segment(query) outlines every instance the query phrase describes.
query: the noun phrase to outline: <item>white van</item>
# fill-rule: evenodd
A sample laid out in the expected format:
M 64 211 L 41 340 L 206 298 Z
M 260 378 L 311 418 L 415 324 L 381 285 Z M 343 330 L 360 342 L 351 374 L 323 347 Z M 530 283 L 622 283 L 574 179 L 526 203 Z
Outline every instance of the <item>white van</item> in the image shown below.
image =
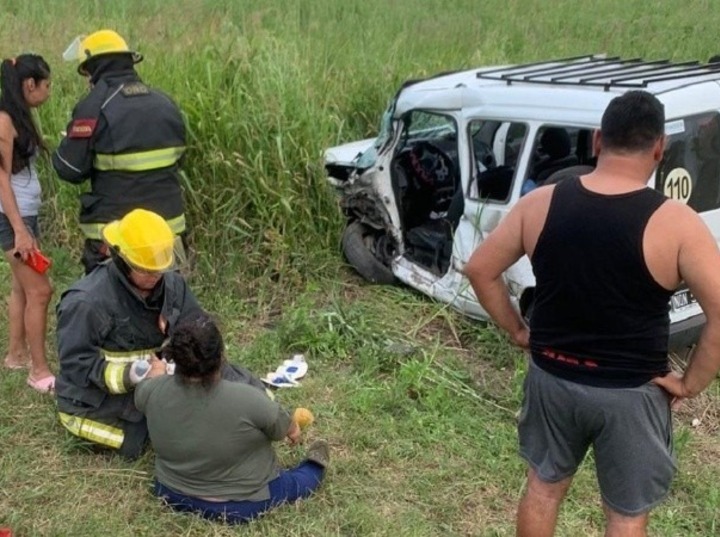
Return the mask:
M 697 210 L 720 241 L 720 63 L 648 61 L 591 55 L 536 63 L 472 69 L 403 84 L 383 116 L 378 137 L 328 149 L 325 156 L 329 182 L 337 188 L 347 223 L 342 242 L 343 251 L 350 264 L 369 281 L 389 284 L 398 280 L 475 318 L 488 319 L 461 271 L 473 251 L 526 191 L 560 180 L 564 176 L 586 174 L 594 165 L 590 140 L 610 99 L 631 89 L 643 89 L 656 95 L 665 107 L 668 142 L 665 156 L 648 184 Z M 671 350 L 679 350 L 696 342 L 705 320 L 701 309 L 686 287 L 676 291 L 669 305 L 671 324 Z M 528 258 L 523 258 L 506 272 L 505 278 L 516 306 L 527 317 L 532 307 L 535 281 Z

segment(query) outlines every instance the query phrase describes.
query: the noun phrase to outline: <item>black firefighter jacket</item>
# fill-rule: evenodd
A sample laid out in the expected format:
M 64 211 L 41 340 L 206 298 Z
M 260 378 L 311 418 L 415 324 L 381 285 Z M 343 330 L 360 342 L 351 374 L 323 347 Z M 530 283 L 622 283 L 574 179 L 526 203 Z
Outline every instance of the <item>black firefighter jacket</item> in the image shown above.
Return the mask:
M 186 134 L 184 122 L 179 108 L 167 95 L 145 85 L 133 69 L 103 74 L 85 98 L 76 105 L 65 136 L 53 155 L 53 166 L 61 179 L 78 184 L 90 178 L 91 190 L 81 195 L 80 223 L 86 238 L 101 239 L 100 232 L 103 224 L 119 219 L 133 209 L 142 208 L 158 213 L 167 220 L 176 235 L 185 230 L 184 210 L 180 180 L 179 162 L 185 150 Z
M 133 387 L 128 377 L 131 361 L 150 357 L 155 354 L 180 321 L 198 312 L 200 306 L 180 274 L 173 271 L 165 274 L 162 281 L 148 298 L 143 299 L 133 288 L 114 262 L 107 262 L 97 267 L 94 271 L 71 286 L 62 296 L 57 308 L 57 332 L 59 371 L 55 386 L 60 412 L 88 417 L 136 421 L 142 418 L 133 403 Z M 167 320 L 167 334 L 160 331 L 158 319 L 161 314 Z

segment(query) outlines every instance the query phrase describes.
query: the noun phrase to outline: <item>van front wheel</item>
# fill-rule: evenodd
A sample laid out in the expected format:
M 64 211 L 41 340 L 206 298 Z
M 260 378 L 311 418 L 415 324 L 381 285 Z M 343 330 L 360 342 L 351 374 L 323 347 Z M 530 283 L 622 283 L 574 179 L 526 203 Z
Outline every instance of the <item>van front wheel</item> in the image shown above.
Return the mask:
M 395 284 L 395 277 L 390 268 L 383 260 L 389 261 L 387 249 L 388 238 L 385 233 L 373 229 L 357 221 L 353 221 L 345 228 L 342 238 L 342 250 L 347 260 L 363 278 L 372 283 L 381 284 Z

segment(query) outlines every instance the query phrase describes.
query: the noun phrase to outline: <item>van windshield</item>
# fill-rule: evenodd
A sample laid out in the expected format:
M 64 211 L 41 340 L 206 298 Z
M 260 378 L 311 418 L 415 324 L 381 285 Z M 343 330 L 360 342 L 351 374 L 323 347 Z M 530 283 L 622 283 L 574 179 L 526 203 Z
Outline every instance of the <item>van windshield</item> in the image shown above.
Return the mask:
M 369 168 L 375 164 L 379 152 L 391 138 L 393 130 L 392 127 L 392 117 L 394 108 L 394 104 L 390 104 L 392 105 L 384 112 L 382 117 L 378 136 L 371 146 L 358 157 L 357 164 L 358 168 Z

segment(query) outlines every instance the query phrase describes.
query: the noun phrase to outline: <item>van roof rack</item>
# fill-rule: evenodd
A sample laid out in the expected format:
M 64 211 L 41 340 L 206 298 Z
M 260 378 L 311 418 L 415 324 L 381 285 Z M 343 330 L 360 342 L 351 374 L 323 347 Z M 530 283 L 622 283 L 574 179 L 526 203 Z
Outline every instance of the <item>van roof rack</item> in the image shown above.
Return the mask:
M 674 63 L 669 60 L 644 61 L 639 58 L 623 59 L 617 56 L 609 57 L 602 55 L 583 55 L 560 59 L 523 64 L 481 71 L 475 75 L 480 79 L 504 81 L 509 85 L 513 83 L 532 83 L 562 85 L 603 87 L 606 92 L 612 87 L 633 88 L 644 88 L 653 83 L 675 80 L 686 80 L 716 74 L 720 79 L 720 62 L 703 64 L 697 61 L 690 61 Z

